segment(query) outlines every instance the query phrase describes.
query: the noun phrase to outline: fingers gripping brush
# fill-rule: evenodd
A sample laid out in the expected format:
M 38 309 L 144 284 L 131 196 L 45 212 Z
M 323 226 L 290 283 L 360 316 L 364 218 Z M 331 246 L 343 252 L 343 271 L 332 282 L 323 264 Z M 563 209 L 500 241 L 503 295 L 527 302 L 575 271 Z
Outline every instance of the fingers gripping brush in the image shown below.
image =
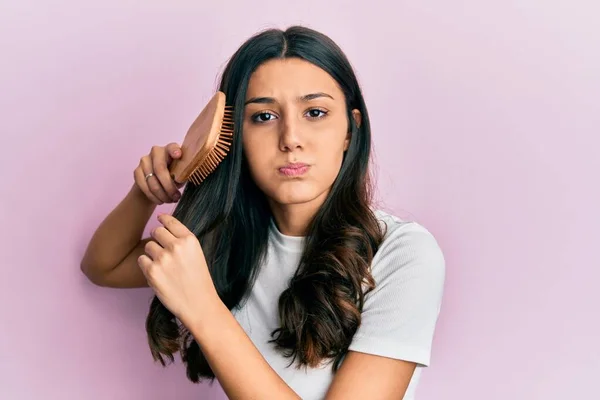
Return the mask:
M 228 153 L 233 141 L 234 126 L 233 107 L 226 105 L 226 98 L 223 92 L 217 91 L 197 117 L 188 130 L 181 145 L 182 155 L 179 159 L 174 159 L 169 168 L 171 175 L 176 182 L 181 184 L 190 181 L 196 185 L 201 184 L 218 166 Z

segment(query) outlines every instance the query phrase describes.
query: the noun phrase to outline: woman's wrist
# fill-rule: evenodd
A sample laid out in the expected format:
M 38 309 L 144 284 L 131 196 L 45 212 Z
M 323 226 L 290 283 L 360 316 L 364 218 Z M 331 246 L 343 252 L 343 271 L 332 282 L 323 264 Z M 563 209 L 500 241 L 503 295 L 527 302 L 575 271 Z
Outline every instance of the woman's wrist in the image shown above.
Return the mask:
M 127 196 L 140 205 L 152 211 L 157 207 L 157 204 L 151 201 L 141 189 L 134 183 L 130 189 Z
M 200 341 L 205 334 L 207 334 L 207 327 L 225 313 L 230 313 L 230 311 L 225 305 L 217 294 L 216 289 L 211 290 L 209 289 L 193 304 L 194 305 L 179 316 L 178 318 L 195 337 L 197 341 Z

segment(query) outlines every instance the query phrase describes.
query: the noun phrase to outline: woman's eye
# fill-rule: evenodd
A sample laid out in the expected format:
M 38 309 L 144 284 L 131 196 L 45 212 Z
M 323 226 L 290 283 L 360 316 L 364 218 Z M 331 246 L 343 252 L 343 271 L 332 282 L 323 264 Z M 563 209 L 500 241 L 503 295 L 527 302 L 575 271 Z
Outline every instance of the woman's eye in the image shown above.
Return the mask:
M 262 122 L 267 122 L 276 118 L 272 113 L 266 112 L 263 112 L 256 114 L 252 117 L 252 121 L 261 123 Z
M 326 111 L 319 109 L 312 109 L 307 112 L 308 117 L 314 119 L 323 118 L 327 113 Z

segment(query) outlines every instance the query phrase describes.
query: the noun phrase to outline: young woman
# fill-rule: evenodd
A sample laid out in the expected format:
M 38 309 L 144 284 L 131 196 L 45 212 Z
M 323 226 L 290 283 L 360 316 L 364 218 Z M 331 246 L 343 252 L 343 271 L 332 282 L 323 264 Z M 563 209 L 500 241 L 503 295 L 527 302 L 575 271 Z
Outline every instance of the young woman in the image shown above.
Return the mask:
M 80 266 L 95 284 L 112 287 L 150 286 L 156 294 L 148 316 L 147 327 L 152 355 L 164 364 L 180 350 L 190 381 L 216 377 L 230 399 L 413 399 L 421 368 L 429 364 L 432 339 L 440 308 L 445 272 L 444 257 L 435 239 L 422 225 L 397 218 L 372 207 L 369 174 L 371 137 L 368 113 L 355 74 L 341 49 L 325 35 L 303 27 L 292 27 L 285 31 L 267 30 L 249 39 L 231 58 L 222 76 L 220 88 L 235 111 L 234 142 L 229 155 L 200 186 L 186 185 L 181 196 L 167 170 L 170 161 L 181 156 L 179 145 L 156 146 L 139 161 L 131 190 L 96 230 Z M 173 215 L 159 215 L 160 226 L 144 239 L 142 233 L 157 204 L 178 202 Z

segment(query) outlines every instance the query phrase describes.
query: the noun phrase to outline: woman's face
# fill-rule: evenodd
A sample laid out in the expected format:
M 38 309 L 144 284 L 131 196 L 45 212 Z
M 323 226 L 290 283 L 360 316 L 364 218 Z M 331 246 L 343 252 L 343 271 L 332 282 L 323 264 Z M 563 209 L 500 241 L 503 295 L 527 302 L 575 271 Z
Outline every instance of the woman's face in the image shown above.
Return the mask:
M 243 146 L 252 177 L 257 185 L 265 194 L 273 206 L 285 206 L 295 204 L 315 203 L 316 208 L 323 203 L 341 167 L 344 152 L 349 146 L 350 138 L 344 94 L 330 75 L 315 65 L 297 58 L 271 60 L 260 66 L 250 78 L 247 93 L 243 127 Z M 360 113 L 356 110 L 353 115 L 360 122 Z

